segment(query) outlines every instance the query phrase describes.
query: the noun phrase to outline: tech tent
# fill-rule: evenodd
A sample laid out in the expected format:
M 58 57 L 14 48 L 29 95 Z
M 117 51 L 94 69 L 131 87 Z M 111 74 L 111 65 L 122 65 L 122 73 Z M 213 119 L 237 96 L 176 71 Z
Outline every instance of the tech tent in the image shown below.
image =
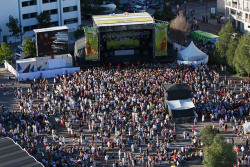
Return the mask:
M 178 51 L 177 62 L 179 64 L 194 64 L 192 65 L 204 64 L 208 63 L 208 55 L 200 50 L 194 45 L 193 41 L 192 41 L 189 46 L 185 49 L 179 52 Z

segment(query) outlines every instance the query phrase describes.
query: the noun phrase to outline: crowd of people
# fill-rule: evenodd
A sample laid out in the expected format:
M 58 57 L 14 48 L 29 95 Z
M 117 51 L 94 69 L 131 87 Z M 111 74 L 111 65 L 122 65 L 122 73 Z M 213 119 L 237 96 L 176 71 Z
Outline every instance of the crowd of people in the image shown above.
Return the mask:
M 16 97 L 18 110 L 14 111 L 2 108 L 0 115 L 0 137 L 8 136 L 17 142 L 32 155 L 46 166 L 96 166 L 101 163 L 111 166 L 154 166 L 163 162 L 178 165 L 194 158 L 203 158 L 203 150 L 197 151 L 196 147 L 204 146 L 195 127 L 197 121 L 219 121 L 224 124 L 231 121 L 232 127 L 234 122 L 243 121 L 250 111 L 249 94 L 250 81 L 246 80 L 234 80 L 227 78 L 225 67 L 203 65 L 197 66 L 180 65 L 174 64 L 146 64 L 130 67 L 99 67 L 89 68 L 72 74 L 66 73 L 61 76 L 57 76 L 50 82 L 46 79 L 35 79 L 30 82 L 30 87 L 25 89 L 18 85 L 14 92 Z M 177 123 L 173 123 L 165 105 L 162 84 L 171 84 L 173 83 L 187 83 L 192 91 L 192 99 L 195 105 L 194 112 L 194 124 L 190 130 L 183 132 L 184 139 L 190 143 L 177 149 L 170 146 L 177 141 Z

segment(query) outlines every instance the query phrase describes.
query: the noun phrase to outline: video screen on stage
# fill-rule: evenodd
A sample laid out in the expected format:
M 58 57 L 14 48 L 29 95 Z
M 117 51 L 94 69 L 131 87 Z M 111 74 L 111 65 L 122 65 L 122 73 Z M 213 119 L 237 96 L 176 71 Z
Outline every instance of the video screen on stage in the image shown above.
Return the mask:
M 155 56 L 166 56 L 167 54 L 167 36 L 168 24 L 156 24 L 155 27 Z
M 36 33 L 36 37 L 37 51 L 38 57 L 48 56 L 58 54 L 67 54 L 68 52 L 68 40 L 69 42 L 68 30 L 54 30 L 56 31 L 52 31 L 42 32 Z
M 95 61 L 99 59 L 98 52 L 98 36 L 97 29 L 95 28 L 86 28 L 85 30 L 84 28 L 85 36 L 85 60 L 90 60 Z

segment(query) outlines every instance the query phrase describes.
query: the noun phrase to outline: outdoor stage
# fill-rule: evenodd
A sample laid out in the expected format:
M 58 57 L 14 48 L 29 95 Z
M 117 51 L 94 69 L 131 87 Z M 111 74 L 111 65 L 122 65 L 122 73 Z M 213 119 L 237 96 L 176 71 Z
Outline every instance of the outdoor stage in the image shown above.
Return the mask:
M 85 40 L 84 38 L 85 47 L 78 47 L 82 49 L 81 53 L 76 49 L 77 54 L 76 59 L 81 59 L 81 62 L 89 62 L 112 63 L 130 63 L 140 61 L 148 62 L 153 60 L 157 57 L 167 56 L 167 32 L 168 24 L 155 24 L 154 20 L 148 13 L 144 12 L 145 13 L 131 13 L 117 14 L 94 16 L 92 17 L 93 21 L 93 27 L 88 27 L 84 29 L 85 33 Z M 85 50 L 83 53 L 83 49 Z

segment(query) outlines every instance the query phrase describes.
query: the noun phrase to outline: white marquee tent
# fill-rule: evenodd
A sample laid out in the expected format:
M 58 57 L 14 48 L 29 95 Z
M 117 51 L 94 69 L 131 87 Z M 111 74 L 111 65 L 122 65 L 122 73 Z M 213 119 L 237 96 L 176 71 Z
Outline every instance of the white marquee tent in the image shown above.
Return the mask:
M 197 65 L 203 63 L 201 64 L 206 64 L 208 61 L 208 55 L 204 53 L 200 50 L 194 45 L 193 40 L 188 47 L 183 50 L 178 52 L 178 56 L 177 60 L 178 64 L 192 64 Z

